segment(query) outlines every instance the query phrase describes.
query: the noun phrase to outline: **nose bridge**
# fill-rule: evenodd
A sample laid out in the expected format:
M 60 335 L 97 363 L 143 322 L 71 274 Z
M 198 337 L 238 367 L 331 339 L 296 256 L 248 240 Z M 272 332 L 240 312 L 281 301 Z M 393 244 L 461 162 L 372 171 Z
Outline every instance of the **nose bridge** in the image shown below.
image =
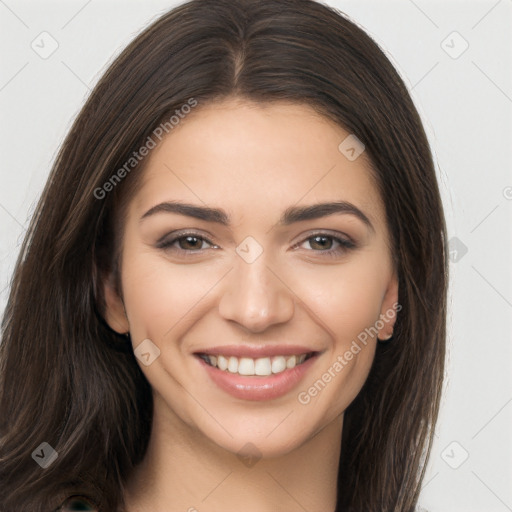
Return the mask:
M 267 255 L 263 253 L 253 261 L 236 256 L 233 270 L 230 274 L 222 295 L 219 306 L 219 312 L 223 318 L 237 322 L 245 328 L 255 332 L 260 332 L 275 324 L 286 322 L 293 316 L 294 310 L 293 295 L 278 277 L 267 266 L 268 262 Z

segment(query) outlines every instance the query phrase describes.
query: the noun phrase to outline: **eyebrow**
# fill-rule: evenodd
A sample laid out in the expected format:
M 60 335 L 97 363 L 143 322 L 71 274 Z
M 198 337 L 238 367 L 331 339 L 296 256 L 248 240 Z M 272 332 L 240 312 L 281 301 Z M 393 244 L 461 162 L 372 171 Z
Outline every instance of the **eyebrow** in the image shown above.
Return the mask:
M 298 222 L 316 219 L 336 214 L 347 214 L 352 215 L 358 218 L 369 228 L 373 231 L 375 230 L 370 220 L 361 210 L 351 203 L 346 201 L 338 201 L 334 202 L 319 203 L 307 206 L 292 206 L 287 208 L 283 213 L 277 225 L 280 226 L 286 226 Z M 222 209 L 196 205 L 175 201 L 168 201 L 156 205 L 143 214 L 140 221 L 159 213 L 171 213 L 178 214 L 209 222 L 217 223 L 229 227 L 231 222 L 228 214 Z

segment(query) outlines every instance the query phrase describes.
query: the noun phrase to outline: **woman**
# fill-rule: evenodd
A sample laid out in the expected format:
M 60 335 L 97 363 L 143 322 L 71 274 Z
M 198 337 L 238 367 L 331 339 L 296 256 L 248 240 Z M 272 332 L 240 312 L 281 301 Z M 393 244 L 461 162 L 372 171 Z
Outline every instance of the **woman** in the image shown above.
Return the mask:
M 422 124 L 404 84 L 381 50 L 362 30 L 333 9 L 309 0 L 194 0 L 166 13 L 132 42 L 108 69 L 78 116 L 58 156 L 21 251 L 5 315 L 1 351 L 0 499 L 3 511 L 99 510 L 104 511 L 207 510 L 414 511 L 438 413 L 444 364 L 447 272 L 445 224 L 432 158 Z

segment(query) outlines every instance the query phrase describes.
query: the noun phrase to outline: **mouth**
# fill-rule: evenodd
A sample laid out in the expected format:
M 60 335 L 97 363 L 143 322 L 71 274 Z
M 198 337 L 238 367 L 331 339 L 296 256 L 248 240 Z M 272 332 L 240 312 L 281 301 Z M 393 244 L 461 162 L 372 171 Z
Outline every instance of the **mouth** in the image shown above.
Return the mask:
M 270 357 L 260 357 L 256 358 L 221 355 L 212 355 L 201 353 L 197 354 L 205 363 L 222 371 L 240 375 L 241 376 L 268 376 L 282 373 L 288 369 L 291 369 L 304 363 L 316 354 L 316 352 L 309 352 L 296 355 L 278 355 Z
M 238 399 L 258 401 L 275 399 L 287 395 L 298 385 L 318 358 L 321 352 L 302 347 L 259 347 L 251 348 L 246 346 L 242 347 L 226 346 L 193 353 L 200 366 L 207 374 L 213 384 L 223 391 Z

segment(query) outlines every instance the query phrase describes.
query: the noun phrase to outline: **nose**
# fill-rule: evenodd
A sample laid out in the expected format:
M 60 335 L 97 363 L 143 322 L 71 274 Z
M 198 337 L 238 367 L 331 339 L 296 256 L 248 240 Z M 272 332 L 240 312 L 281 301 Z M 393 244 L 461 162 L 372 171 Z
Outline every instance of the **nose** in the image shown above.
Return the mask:
M 267 267 L 267 260 L 262 256 L 250 264 L 239 258 L 225 283 L 219 306 L 219 313 L 224 319 L 236 322 L 245 329 L 254 332 L 261 332 L 274 325 L 285 323 L 293 317 L 294 311 L 294 294 L 287 286 L 278 273 Z

